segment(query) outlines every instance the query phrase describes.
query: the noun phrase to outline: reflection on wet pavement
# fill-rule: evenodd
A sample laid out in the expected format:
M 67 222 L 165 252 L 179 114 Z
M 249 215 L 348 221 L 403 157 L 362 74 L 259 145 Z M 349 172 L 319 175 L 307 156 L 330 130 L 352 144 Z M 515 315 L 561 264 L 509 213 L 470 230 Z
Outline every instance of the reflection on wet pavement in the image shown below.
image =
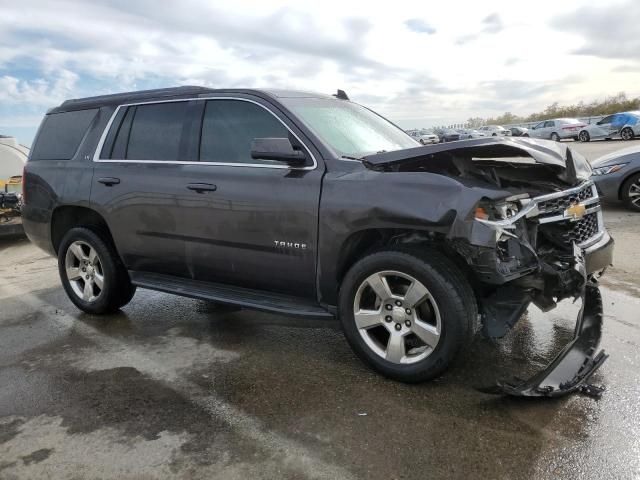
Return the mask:
M 532 307 L 505 339 L 494 343 L 479 338 L 451 371 L 431 384 L 407 385 L 389 381 L 370 371 L 354 357 L 336 324 L 306 321 L 246 311 L 218 311 L 212 304 L 141 290 L 125 311 L 104 319 L 81 314 L 73 308 L 56 282 L 55 269 L 45 269 L 13 285 L 0 285 L 0 478 L 98 477 L 117 478 L 145 475 L 150 478 L 542 478 L 631 478 L 640 476 L 640 373 L 640 298 L 603 287 L 606 317 L 602 348 L 612 355 L 592 380 L 608 389 L 599 401 L 578 394 L 558 399 L 517 399 L 484 394 L 474 389 L 511 376 L 526 377 L 543 368 L 572 336 L 580 304 L 565 301 L 547 315 Z

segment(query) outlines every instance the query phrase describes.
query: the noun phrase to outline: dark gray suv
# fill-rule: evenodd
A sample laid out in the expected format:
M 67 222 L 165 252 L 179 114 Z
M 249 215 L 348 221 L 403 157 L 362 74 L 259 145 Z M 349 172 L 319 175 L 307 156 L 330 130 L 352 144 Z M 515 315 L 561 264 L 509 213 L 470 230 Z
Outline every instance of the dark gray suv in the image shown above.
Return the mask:
M 492 137 L 423 147 L 390 122 L 366 108 L 350 101 L 342 90 L 335 96 L 289 91 L 233 90 L 182 87 L 66 101 L 46 114 L 38 133 L 24 174 L 24 227 L 31 241 L 57 257 L 62 283 L 73 304 L 92 315 L 113 312 L 130 302 L 137 286 L 226 304 L 312 318 L 339 318 L 350 345 L 365 362 L 391 378 L 412 382 L 430 379 L 442 373 L 478 330 L 493 338 L 502 337 L 532 303 L 547 310 L 566 297 L 584 299 L 575 338 L 544 373 L 528 382 L 499 384 L 499 391 L 520 395 L 556 395 L 578 389 L 607 357 L 596 353 L 601 331 L 602 306 L 594 275 L 611 263 L 613 242 L 604 227 L 599 199 L 585 158 L 565 146 L 546 141 Z

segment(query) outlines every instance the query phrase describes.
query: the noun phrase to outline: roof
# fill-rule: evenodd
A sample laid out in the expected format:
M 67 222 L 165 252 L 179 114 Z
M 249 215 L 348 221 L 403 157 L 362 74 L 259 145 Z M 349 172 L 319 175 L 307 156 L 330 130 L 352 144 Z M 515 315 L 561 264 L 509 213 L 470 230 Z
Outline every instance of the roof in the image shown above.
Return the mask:
M 157 89 L 129 92 L 66 100 L 59 106 L 52 109 L 47 113 L 59 113 L 59 112 L 97 108 L 104 106 L 157 100 L 162 99 L 194 98 L 221 93 L 234 93 L 251 94 L 263 97 L 268 96 L 275 98 L 333 98 L 330 96 L 317 93 L 292 90 L 270 89 L 216 89 L 199 86 L 182 86 Z

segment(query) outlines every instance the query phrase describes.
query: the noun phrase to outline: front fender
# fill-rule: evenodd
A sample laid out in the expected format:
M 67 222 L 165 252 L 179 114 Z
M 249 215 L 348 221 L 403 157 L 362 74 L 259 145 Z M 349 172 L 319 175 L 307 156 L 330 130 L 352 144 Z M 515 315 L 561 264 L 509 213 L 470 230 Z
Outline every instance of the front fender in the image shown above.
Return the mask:
M 327 174 L 324 179 L 320 204 L 318 266 L 318 286 L 320 303 L 335 305 L 337 300 L 338 269 L 340 253 L 348 238 L 355 233 L 366 230 L 410 230 L 439 233 L 449 237 L 470 234 L 472 221 L 471 217 L 477 203 L 483 198 L 498 199 L 508 196 L 509 192 L 488 188 L 477 183 L 465 184 L 457 179 L 426 172 L 381 172 L 370 170 L 362 170 L 346 174 Z

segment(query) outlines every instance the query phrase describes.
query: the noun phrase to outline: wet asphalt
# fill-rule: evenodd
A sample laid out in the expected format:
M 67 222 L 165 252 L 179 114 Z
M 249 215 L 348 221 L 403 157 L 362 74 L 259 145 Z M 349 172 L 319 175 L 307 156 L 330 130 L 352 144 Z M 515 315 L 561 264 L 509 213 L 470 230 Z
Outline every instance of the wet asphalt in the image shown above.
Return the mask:
M 247 311 L 222 311 L 205 302 L 141 290 L 120 314 L 97 318 L 77 311 L 59 286 L 55 261 L 23 240 L 4 243 L 0 273 L 0 478 L 381 478 L 631 478 L 640 476 L 640 393 L 638 368 L 640 364 L 640 298 L 631 286 L 625 289 L 603 288 L 606 315 L 603 345 L 612 356 L 592 380 L 608 389 L 600 400 L 577 394 L 559 399 L 527 400 L 488 395 L 475 389 L 512 375 L 525 376 L 542 368 L 571 337 L 579 305 L 566 302 L 547 315 L 532 308 L 505 339 L 495 344 L 478 338 L 454 368 L 434 383 L 407 385 L 389 381 L 370 371 L 354 357 L 336 324 L 293 319 Z
M 55 261 L 22 239 L 0 241 L 0 479 L 81 478 L 122 479 L 249 479 L 284 479 L 593 478 L 640 478 L 640 285 L 628 265 L 637 265 L 637 253 L 627 245 L 615 255 L 623 269 L 613 269 L 603 280 L 605 319 L 602 347 L 612 356 L 591 380 L 607 389 L 599 400 L 579 394 L 556 399 L 521 399 L 489 395 L 476 390 L 501 378 L 525 377 L 543 368 L 571 337 L 580 305 L 565 301 L 545 315 L 532 306 L 508 336 L 497 344 L 478 338 L 452 369 L 434 383 L 407 385 L 389 381 L 369 370 L 352 354 L 336 323 L 293 319 L 247 311 L 224 311 L 209 303 L 143 290 L 120 313 L 100 318 L 79 312 L 67 299 L 59 283 Z M 638 218 L 615 208 L 611 215 L 620 234 L 632 239 L 640 230 Z

